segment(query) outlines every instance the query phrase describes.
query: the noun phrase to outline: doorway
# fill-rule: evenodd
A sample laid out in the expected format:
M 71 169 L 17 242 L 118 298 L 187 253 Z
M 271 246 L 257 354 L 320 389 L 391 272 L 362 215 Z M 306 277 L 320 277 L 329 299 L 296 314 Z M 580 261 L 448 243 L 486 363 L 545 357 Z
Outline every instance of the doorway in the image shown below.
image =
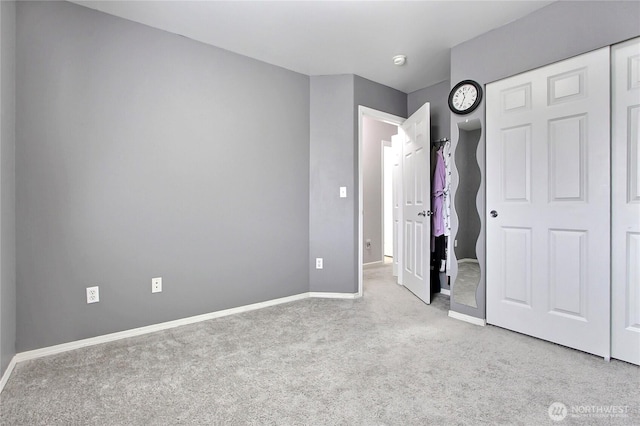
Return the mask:
M 377 176 L 373 178 L 377 183 L 372 192 L 371 188 L 365 189 L 365 185 L 371 178 L 365 164 L 372 164 L 368 151 L 365 147 L 369 133 L 374 127 L 387 128 L 386 137 L 391 138 L 397 160 L 398 170 L 394 200 L 394 267 L 397 261 L 398 283 L 403 285 L 428 305 L 431 300 L 431 292 L 429 267 L 430 263 L 431 220 L 430 215 L 431 194 L 430 175 L 430 104 L 426 103 L 407 119 L 359 106 L 359 141 L 358 145 L 359 195 L 359 204 L 358 227 L 359 232 L 358 265 L 358 296 L 363 296 L 362 265 L 374 260 L 381 262 L 383 258 L 382 235 L 382 150 L 380 146 L 384 137 L 371 138 L 377 146 L 372 150 L 378 157 L 373 161 L 377 167 Z M 378 206 L 374 208 L 367 197 L 379 199 Z M 370 223 L 377 223 L 372 228 L 366 219 L 368 214 Z M 378 235 L 377 242 L 368 235 Z
M 363 122 L 364 126 L 363 131 L 363 228 L 364 246 L 363 261 L 364 265 L 383 263 L 385 255 L 393 257 L 393 247 L 392 240 L 390 250 L 388 238 L 385 238 L 385 220 L 393 211 L 392 207 L 385 205 L 385 199 L 390 202 L 392 187 L 385 188 L 385 160 L 384 155 L 385 149 L 392 150 L 390 139 L 399 133 L 398 127 L 391 124 L 365 117 Z M 389 161 L 393 161 L 393 153 L 388 153 Z M 393 185 L 392 181 L 387 174 L 387 183 Z M 394 230 L 386 229 L 392 235 Z
M 391 140 L 391 136 L 398 133 L 399 126 L 404 122 L 404 118 L 369 108 L 360 106 L 358 120 L 358 186 L 359 190 L 358 211 L 358 297 L 363 296 L 363 265 L 375 261 L 384 262 L 384 248 L 383 204 L 384 195 L 383 148 L 383 140 Z M 369 126 L 374 127 L 374 133 L 381 135 L 376 149 L 365 149 L 365 140 L 369 135 Z M 376 171 L 365 173 L 365 163 L 377 164 Z M 365 207 L 368 213 L 373 213 L 367 222 L 367 228 L 365 233 Z M 365 181 L 370 182 L 378 182 L 367 187 L 368 196 L 365 197 Z M 365 198 L 370 207 L 365 206 Z M 379 236 L 376 242 L 374 235 Z

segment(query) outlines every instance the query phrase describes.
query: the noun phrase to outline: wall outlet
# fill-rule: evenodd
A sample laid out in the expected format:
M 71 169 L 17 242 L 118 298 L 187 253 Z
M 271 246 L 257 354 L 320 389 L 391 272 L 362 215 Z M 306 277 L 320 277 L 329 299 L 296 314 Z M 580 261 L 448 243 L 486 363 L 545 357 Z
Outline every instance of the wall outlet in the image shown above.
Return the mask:
M 323 269 L 323 258 L 316 258 L 316 269 Z
M 86 294 L 87 304 L 95 303 L 99 302 L 99 287 L 97 286 L 93 286 L 95 287 L 90 287 L 86 288 Z
M 155 293 L 162 292 L 162 278 L 160 277 L 156 277 L 158 278 L 152 278 L 152 293 Z

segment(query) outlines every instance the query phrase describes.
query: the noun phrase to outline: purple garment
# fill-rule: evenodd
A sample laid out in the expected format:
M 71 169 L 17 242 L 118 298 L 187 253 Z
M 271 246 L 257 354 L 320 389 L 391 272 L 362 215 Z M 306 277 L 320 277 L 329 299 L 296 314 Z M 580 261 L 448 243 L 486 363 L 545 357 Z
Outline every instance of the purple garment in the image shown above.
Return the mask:
M 444 235 L 445 230 L 445 226 L 443 212 L 444 196 L 444 192 L 446 185 L 446 172 L 445 165 L 442 153 L 442 149 L 437 151 L 436 160 L 436 165 L 433 178 L 432 187 L 432 207 L 433 211 L 432 216 L 432 242 L 436 236 Z

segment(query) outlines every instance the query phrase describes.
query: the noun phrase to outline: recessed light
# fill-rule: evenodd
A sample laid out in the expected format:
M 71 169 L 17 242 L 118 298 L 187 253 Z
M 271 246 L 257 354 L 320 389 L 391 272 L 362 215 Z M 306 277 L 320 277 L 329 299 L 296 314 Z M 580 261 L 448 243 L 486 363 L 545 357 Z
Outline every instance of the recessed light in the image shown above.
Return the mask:
M 395 65 L 400 66 L 404 65 L 406 62 L 406 56 L 404 55 L 397 55 L 392 58 Z

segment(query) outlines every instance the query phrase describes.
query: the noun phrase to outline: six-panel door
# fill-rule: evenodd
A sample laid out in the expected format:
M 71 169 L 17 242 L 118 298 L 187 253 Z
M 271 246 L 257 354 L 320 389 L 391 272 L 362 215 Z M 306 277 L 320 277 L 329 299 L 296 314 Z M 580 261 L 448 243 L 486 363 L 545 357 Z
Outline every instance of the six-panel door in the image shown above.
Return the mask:
M 487 145 L 486 152 L 487 190 L 487 322 L 493 324 L 605 357 L 610 356 L 610 288 L 609 234 L 610 226 L 609 48 L 605 48 L 487 85 Z

